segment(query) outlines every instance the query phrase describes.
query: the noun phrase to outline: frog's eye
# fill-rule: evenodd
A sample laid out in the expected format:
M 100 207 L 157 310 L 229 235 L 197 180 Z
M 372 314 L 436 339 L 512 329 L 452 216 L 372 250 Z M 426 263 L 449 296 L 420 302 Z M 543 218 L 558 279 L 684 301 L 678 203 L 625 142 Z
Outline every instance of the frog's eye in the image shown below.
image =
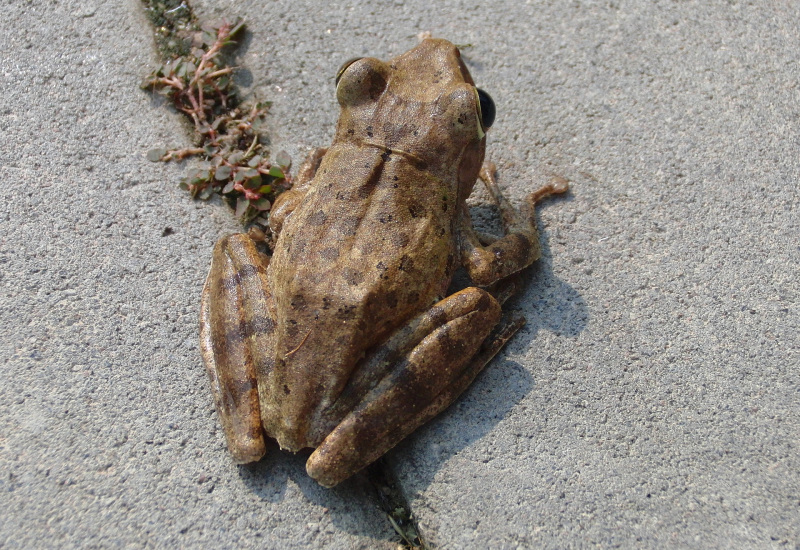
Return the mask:
M 335 80 L 335 85 L 339 86 L 338 85 L 340 78 L 349 66 L 363 58 L 358 57 L 352 58 L 344 62 L 340 67 L 337 72 Z
M 477 87 L 476 90 L 479 102 L 479 111 L 483 128 L 487 129 L 491 127 L 495 119 L 496 113 L 496 108 L 494 102 L 489 94 Z

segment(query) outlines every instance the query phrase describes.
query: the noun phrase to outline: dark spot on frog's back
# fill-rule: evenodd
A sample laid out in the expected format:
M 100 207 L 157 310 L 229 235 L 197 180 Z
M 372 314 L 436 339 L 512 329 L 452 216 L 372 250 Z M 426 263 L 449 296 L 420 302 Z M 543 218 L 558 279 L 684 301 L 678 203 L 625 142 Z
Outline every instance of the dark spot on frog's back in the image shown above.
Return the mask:
M 342 276 L 347 283 L 352 286 L 356 286 L 360 284 L 364 281 L 364 276 L 363 271 L 356 269 L 350 268 L 346 268 L 342 270 Z
M 400 248 L 407 246 L 410 241 L 410 237 L 406 233 L 399 231 L 391 233 L 390 238 L 393 246 Z
M 320 210 L 313 214 L 308 218 L 308 222 L 310 225 L 319 226 L 324 225 L 327 220 L 327 216 L 324 211 Z
M 356 312 L 356 305 L 347 305 L 337 309 L 336 316 L 338 319 L 345 320 L 350 320 L 355 318 Z
M 276 324 L 272 318 L 262 315 L 258 315 L 249 320 L 246 332 L 247 336 L 254 335 L 261 335 L 270 334 L 274 331 Z
M 230 276 L 222 279 L 221 285 L 227 292 L 232 293 L 236 292 L 237 288 L 241 281 L 239 273 L 237 272 Z
M 330 261 L 335 260 L 339 257 L 339 252 L 337 248 L 333 247 L 327 247 L 320 251 L 320 256 L 322 259 Z
M 294 311 L 300 310 L 304 310 L 307 306 L 305 298 L 302 294 L 297 294 L 291 298 L 290 306 Z
M 262 267 L 252 264 L 247 264 L 241 266 L 238 270 L 238 275 L 243 279 L 251 277 L 259 273 L 260 272 L 264 272 L 264 269 Z
M 394 291 L 387 292 L 384 297 L 384 300 L 388 308 L 393 309 L 397 307 L 398 303 L 397 293 Z
M 407 255 L 403 255 L 400 260 L 399 266 L 398 267 L 400 271 L 408 272 L 412 270 L 414 265 L 414 261 L 411 257 Z
M 411 203 L 408 207 L 409 212 L 412 218 L 417 218 L 421 216 L 425 213 L 425 207 L 418 203 Z
M 357 217 L 352 217 L 344 219 L 340 223 L 340 228 L 342 235 L 347 236 L 351 236 L 355 235 L 359 226 L 361 222 L 361 218 Z
M 275 365 L 275 361 L 273 357 L 266 356 L 268 357 L 263 357 L 260 361 L 256 363 L 256 370 L 257 374 L 261 375 L 265 375 L 271 372 Z
M 227 346 L 237 345 L 252 336 L 261 336 L 270 334 L 275 331 L 276 324 L 273 319 L 262 315 L 258 315 L 250 319 L 242 319 L 237 323 L 236 327 L 226 332 L 224 336 L 224 340 Z

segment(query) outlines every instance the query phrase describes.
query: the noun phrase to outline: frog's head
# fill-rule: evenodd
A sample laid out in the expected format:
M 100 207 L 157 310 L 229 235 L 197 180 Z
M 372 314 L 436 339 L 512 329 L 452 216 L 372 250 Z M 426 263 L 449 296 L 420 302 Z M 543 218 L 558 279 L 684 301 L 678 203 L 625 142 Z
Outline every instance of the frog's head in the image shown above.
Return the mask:
M 483 160 L 486 131 L 494 120 L 494 105 L 489 95 L 477 88 L 456 47 L 450 42 L 440 39 L 426 39 L 413 49 L 386 62 L 373 58 L 353 59 L 344 64 L 337 75 L 337 98 L 342 108 L 336 139 L 361 145 L 365 143 L 393 150 L 419 161 L 420 166 L 440 176 L 474 183 Z

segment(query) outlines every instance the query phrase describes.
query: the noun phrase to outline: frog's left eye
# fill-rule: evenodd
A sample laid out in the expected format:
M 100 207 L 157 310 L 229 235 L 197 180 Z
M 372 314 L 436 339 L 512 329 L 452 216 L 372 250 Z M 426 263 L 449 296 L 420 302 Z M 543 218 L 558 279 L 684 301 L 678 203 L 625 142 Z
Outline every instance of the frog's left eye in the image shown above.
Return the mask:
M 340 79 L 344 72 L 354 63 L 364 58 L 358 57 L 352 58 L 344 62 L 340 67 L 337 72 L 335 80 L 335 85 L 339 86 L 338 85 Z
M 479 104 L 482 125 L 485 130 L 491 127 L 495 119 L 496 111 L 495 103 L 489 94 L 479 88 L 476 88 Z

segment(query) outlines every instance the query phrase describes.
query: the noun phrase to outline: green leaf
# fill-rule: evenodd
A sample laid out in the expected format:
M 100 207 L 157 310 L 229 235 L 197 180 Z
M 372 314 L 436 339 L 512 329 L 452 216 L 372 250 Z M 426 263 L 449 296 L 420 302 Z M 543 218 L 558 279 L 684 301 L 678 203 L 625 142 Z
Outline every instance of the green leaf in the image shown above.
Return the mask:
M 229 178 L 232 170 L 230 166 L 222 165 L 217 168 L 215 174 L 215 179 L 221 181 L 225 180 Z
M 269 171 L 269 175 L 276 178 L 285 178 L 284 173 L 280 166 L 274 166 L 274 165 L 270 167 Z
M 207 182 L 210 178 L 210 173 L 208 169 L 197 169 L 191 175 L 189 179 L 190 183 L 195 185 L 199 183 L 203 183 Z
M 235 183 L 234 181 L 229 181 L 223 188 L 221 191 L 221 194 L 226 194 L 230 193 L 234 191 Z
M 234 177 L 233 181 L 239 183 L 243 182 L 246 178 L 245 171 L 243 170 L 237 170 L 234 176 Z
M 276 158 L 275 162 L 284 170 L 284 172 L 288 171 L 291 165 L 291 158 L 287 152 L 282 150 L 276 154 Z
M 202 200 L 207 200 L 212 196 L 214 192 L 213 188 L 209 186 L 205 188 L 199 193 L 198 198 Z
M 262 161 L 262 157 L 259 155 L 257 155 L 250 159 L 251 160 L 247 163 L 249 167 L 256 168 Z
M 247 210 L 250 204 L 249 200 L 242 197 L 237 199 L 235 212 L 234 216 L 238 218 L 243 216 Z
M 252 203 L 252 207 L 260 211 L 265 211 L 269 210 L 271 206 L 271 202 L 266 198 L 262 198 Z
M 226 118 L 225 116 L 220 116 L 218 117 L 213 120 L 211 127 L 213 130 L 217 130 L 222 123 L 225 122 Z
M 216 41 L 216 33 L 209 32 L 208 30 L 204 30 L 202 37 L 202 41 L 204 45 L 210 46 L 214 44 Z
M 229 35 L 230 37 L 234 37 L 244 28 L 245 24 L 244 20 L 237 22 L 234 27 L 230 30 Z
M 271 192 L 272 190 L 272 186 L 270 185 L 264 185 L 258 189 L 258 192 L 262 194 L 267 194 Z
M 261 187 L 262 183 L 262 179 L 260 174 L 253 177 L 248 179 L 244 184 L 244 186 L 250 189 L 257 189 Z
M 155 148 L 147 152 L 147 160 L 152 162 L 156 162 L 161 161 L 164 156 L 166 155 L 167 151 L 162 148 Z
M 236 151 L 234 152 L 228 156 L 228 162 L 232 164 L 239 164 L 244 157 L 244 152 L 240 151 Z

